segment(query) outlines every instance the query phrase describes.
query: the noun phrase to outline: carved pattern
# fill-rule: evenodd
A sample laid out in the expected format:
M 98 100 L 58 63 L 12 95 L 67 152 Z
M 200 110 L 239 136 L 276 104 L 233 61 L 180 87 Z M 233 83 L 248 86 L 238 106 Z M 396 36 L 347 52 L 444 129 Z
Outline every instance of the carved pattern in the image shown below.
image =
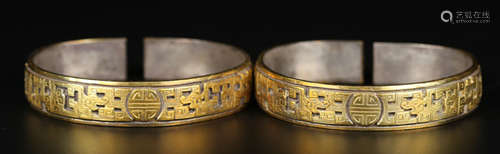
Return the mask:
M 294 119 L 299 120 L 332 125 L 375 127 L 423 123 L 435 121 L 459 116 L 467 113 L 473 110 L 478 106 L 482 93 L 482 85 L 481 74 L 479 69 L 463 79 L 456 81 L 449 82 L 439 86 L 416 89 L 385 91 L 349 91 L 338 89 L 327 89 L 294 84 L 274 79 L 266 75 L 257 68 L 255 75 L 256 81 L 256 93 L 257 99 L 262 108 L 268 112 Z
M 127 103 L 127 108 L 131 116 L 134 120 L 145 121 L 150 121 L 154 119 L 156 119 L 156 117 L 161 109 L 161 103 L 160 98 L 156 92 L 157 91 L 155 91 L 151 89 L 135 89 L 130 95 L 128 99 L 129 99 Z
M 355 124 L 365 126 L 371 125 L 377 122 L 382 112 L 382 106 L 378 98 L 378 97 L 373 94 L 361 93 L 363 94 L 354 94 L 351 101 L 349 103 L 348 109 L 349 115 L 351 119 Z
M 249 67 L 233 74 L 218 78 L 186 85 L 171 86 L 163 87 L 121 87 L 98 85 L 89 85 L 81 83 L 63 81 L 42 76 L 34 72 L 28 68 L 25 71 L 25 93 L 30 104 L 34 108 L 41 111 L 66 117 L 76 118 L 89 120 L 108 121 L 165 121 L 197 117 L 219 113 L 237 108 L 249 101 L 251 76 L 251 70 Z

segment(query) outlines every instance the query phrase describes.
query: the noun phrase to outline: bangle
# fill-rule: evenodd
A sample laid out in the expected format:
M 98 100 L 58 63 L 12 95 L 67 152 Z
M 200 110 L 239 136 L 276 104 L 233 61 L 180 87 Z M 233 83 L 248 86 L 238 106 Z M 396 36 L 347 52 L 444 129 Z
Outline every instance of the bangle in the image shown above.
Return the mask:
M 372 83 L 364 84 L 363 55 L 363 45 L 361 41 L 325 41 L 307 41 L 275 47 L 261 54 L 256 63 L 255 74 L 256 97 L 261 108 L 274 117 L 297 124 L 323 128 L 349 130 L 396 130 L 422 128 L 443 124 L 460 118 L 477 108 L 482 94 L 482 83 L 479 63 L 468 53 L 461 50 L 441 46 L 413 43 L 375 43 L 373 47 L 373 70 Z
M 106 39 L 87 39 L 63 42 L 43 48 L 33 53 L 25 64 L 25 93 L 31 107 L 40 112 L 52 117 L 77 123 L 108 126 L 140 127 L 167 126 L 192 123 L 227 116 L 240 110 L 249 101 L 252 65 L 249 56 L 237 48 L 218 43 L 194 39 L 174 38 L 148 38 L 144 40 L 144 81 L 127 81 L 125 39 L 119 38 L 108 38 Z

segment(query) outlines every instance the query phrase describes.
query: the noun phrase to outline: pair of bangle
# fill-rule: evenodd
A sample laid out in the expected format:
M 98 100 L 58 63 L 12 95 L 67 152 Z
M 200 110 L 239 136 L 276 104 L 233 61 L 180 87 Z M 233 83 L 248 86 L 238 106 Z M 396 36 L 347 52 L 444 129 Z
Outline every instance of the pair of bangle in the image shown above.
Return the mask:
M 192 123 L 226 116 L 241 110 L 250 99 L 252 90 L 252 76 L 255 76 L 255 95 L 261 108 L 274 117 L 297 124 L 325 128 L 351 130 L 395 130 L 428 127 L 443 124 L 462 117 L 477 108 L 482 94 L 482 84 L 479 63 L 465 51 L 440 46 L 410 43 L 375 43 L 373 47 L 373 82 L 369 85 L 364 85 L 363 54 L 363 44 L 359 41 L 306 41 L 276 47 L 262 53 L 253 67 L 249 56 L 241 50 L 231 46 L 203 40 L 179 38 L 147 38 L 144 42 L 144 81 L 128 81 L 125 43 L 125 39 L 113 39 L 88 39 L 64 42 L 43 48 L 33 54 L 25 64 L 25 93 L 32 108 L 52 117 L 78 123 L 111 126 L 141 127 L 166 126 Z

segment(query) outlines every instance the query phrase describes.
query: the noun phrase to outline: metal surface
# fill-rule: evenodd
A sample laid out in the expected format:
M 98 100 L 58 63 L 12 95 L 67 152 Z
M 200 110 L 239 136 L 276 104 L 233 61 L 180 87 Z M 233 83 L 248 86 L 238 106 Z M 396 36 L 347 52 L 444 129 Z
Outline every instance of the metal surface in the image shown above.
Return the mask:
M 280 74 L 291 77 L 309 81 L 313 81 L 331 83 L 341 82 L 343 83 L 362 84 L 363 80 L 362 41 L 316 41 L 314 42 L 304 42 L 277 47 L 266 54 L 263 58 L 263 62 L 266 66 Z
M 358 62 L 362 55 L 358 49 L 352 47 L 345 48 L 352 45 L 334 41 L 308 41 L 277 47 L 263 53 L 256 63 L 255 76 L 256 94 L 260 107 L 273 116 L 293 123 L 316 127 L 349 130 L 395 130 L 420 128 L 440 125 L 460 118 L 477 108 L 482 94 L 482 82 L 480 68 L 476 61 L 470 55 L 463 51 L 439 46 L 407 43 L 376 43 L 374 47 L 374 85 L 352 85 L 362 77 L 359 73 L 352 74 L 353 70 L 362 70 Z M 294 59 L 286 63 L 281 59 Z M 345 53 L 358 52 L 353 54 L 345 55 Z M 342 63 L 334 63 L 329 61 L 338 61 Z M 346 64 L 348 69 L 343 69 Z
M 412 154 L 448 154 L 491 153 L 487 147 L 494 147 L 496 143 L 488 142 L 496 139 L 496 133 L 487 130 L 493 130 L 497 128 L 487 119 L 496 114 L 481 114 L 485 112 L 475 112 L 470 117 L 442 126 L 413 130 L 390 132 L 367 132 L 328 130 L 291 124 L 269 116 L 257 106 L 255 101 L 251 101 L 244 110 L 231 116 L 205 122 L 173 127 L 143 128 L 129 128 L 103 127 L 74 124 L 43 116 L 23 106 L 23 109 L 9 115 L 16 118 L 15 123 L 11 123 L 15 129 L 8 131 L 13 142 L 17 143 L 18 153 L 80 153 L 84 154 L 105 153 L 129 154 L 144 153 L 195 153 L 206 154 L 229 153 L 267 153 L 271 154 L 282 153 L 293 154 L 316 153 L 334 153 L 345 154 L 366 153 L 395 154 L 399 153 Z
M 246 60 L 247 56 L 241 52 L 234 52 L 239 50 L 230 46 L 218 43 L 188 39 L 176 39 L 154 38 L 146 38 L 145 41 L 144 76 L 145 80 L 169 80 L 189 78 L 217 73 L 234 68 L 242 64 Z
M 111 126 L 142 127 L 178 125 L 207 120 L 229 115 L 240 110 L 250 98 L 251 64 L 249 57 L 241 50 L 222 44 L 201 40 L 178 38 L 155 38 L 146 40 L 145 77 L 148 81 L 126 81 L 125 39 L 89 39 L 65 42 L 44 48 L 33 55 L 25 65 L 25 93 L 31 106 L 36 110 L 53 117 L 77 123 Z
M 60 43 L 40 49 L 32 58 L 33 64 L 49 72 L 63 75 L 89 79 L 108 80 L 126 80 L 127 76 L 126 67 L 126 58 L 125 39 L 108 39 L 104 41 L 100 41 L 87 39 L 88 40 L 82 40 Z
M 449 77 L 464 72 L 473 66 L 474 62 L 470 55 L 462 51 L 456 49 L 433 45 L 409 43 L 382 43 L 376 42 L 374 45 L 374 55 L 373 82 L 377 85 L 398 84 L 402 84 L 429 81 Z

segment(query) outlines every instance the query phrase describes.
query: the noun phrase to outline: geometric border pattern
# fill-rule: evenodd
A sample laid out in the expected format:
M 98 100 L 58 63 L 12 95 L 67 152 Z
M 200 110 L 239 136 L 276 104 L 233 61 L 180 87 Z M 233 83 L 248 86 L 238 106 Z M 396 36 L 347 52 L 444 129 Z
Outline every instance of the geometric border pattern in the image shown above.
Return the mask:
M 467 75 L 457 80 L 451 81 L 441 84 L 414 88 L 387 90 L 357 90 L 338 88 L 330 88 L 320 87 L 313 85 L 307 85 L 307 82 L 298 81 L 299 83 L 288 82 L 285 77 L 270 71 L 264 67 L 261 60 L 258 60 L 255 72 L 255 86 L 257 99 L 261 108 L 273 116 L 294 123 L 316 127 L 335 129 L 356 130 L 392 130 L 409 129 L 427 127 L 441 124 L 455 119 L 461 117 L 477 108 L 481 98 L 482 92 L 482 81 L 479 65 Z
M 251 64 L 248 62 L 230 72 L 235 73 L 214 77 L 201 77 L 207 79 L 186 84 L 162 86 L 119 86 L 92 84 L 80 82 L 69 81 L 42 75 L 31 69 L 29 63 L 26 64 L 25 77 L 25 94 L 31 106 L 36 110 L 53 117 L 79 123 L 112 126 L 147 127 L 152 126 L 168 126 L 212 119 L 228 115 L 237 111 L 243 107 L 250 98 L 252 74 Z

